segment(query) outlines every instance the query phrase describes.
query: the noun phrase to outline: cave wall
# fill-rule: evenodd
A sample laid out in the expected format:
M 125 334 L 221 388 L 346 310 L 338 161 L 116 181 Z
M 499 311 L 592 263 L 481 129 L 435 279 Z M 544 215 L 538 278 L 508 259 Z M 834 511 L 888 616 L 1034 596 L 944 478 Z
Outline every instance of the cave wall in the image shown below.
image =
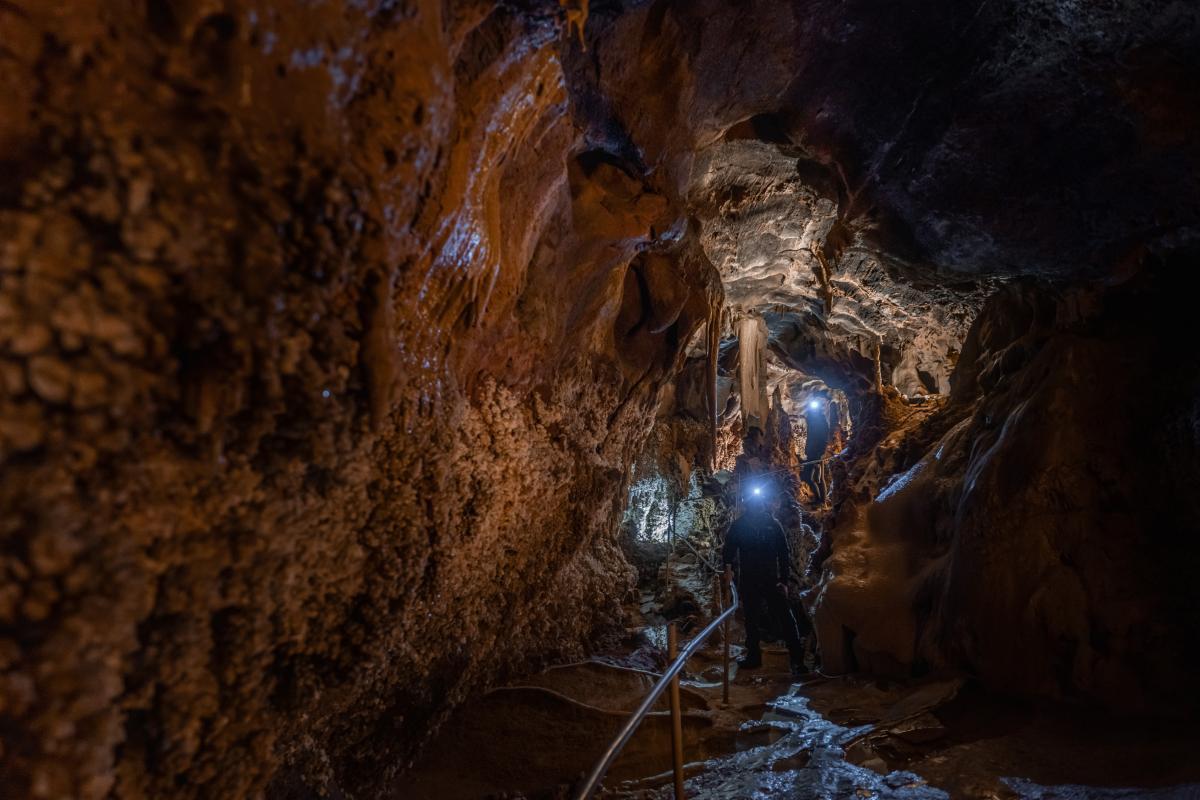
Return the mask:
M 689 338 L 721 298 L 715 273 L 689 241 L 666 169 L 659 184 L 586 141 L 592 120 L 573 108 L 560 50 L 570 47 L 554 3 L 520 12 L 488 3 L 22 2 L 0 4 L 3 72 L 0 331 L 3 554 L 0 564 L 0 785 L 16 797 L 244 797 L 306 784 L 369 796 L 386 783 L 453 704 L 497 679 L 557 655 L 577 654 L 597 629 L 615 622 L 632 572 L 615 543 L 627 472 Z
M 1192 490 L 1200 476 L 1200 445 L 1195 426 L 1200 366 L 1194 350 L 1174 346 L 1185 331 L 1195 251 L 1149 255 L 1147 269 L 1120 286 L 1064 289 L 1036 283 L 1014 283 L 990 298 L 968 337 L 949 405 L 908 424 L 896 424 L 844 500 L 815 613 L 827 667 L 905 674 L 940 668 L 965 669 L 1000 691 L 1085 701 L 1135 713 L 1194 714 L 1200 695 L 1188 676 L 1196 659 L 1200 596 L 1193 578 L 1200 566 L 1200 511 Z

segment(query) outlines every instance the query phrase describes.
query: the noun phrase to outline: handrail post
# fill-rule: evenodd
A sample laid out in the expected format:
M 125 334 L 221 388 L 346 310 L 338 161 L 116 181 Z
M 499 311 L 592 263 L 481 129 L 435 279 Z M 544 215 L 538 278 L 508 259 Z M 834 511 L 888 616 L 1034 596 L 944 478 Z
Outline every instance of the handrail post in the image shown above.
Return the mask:
M 741 604 L 734 584 L 728 584 L 729 607 L 700 631 L 671 662 L 659 679 L 628 718 L 615 739 L 611 742 L 592 770 L 578 787 L 575 800 L 590 800 L 606 773 L 645 717 L 663 693 L 673 686 L 675 690 L 674 717 L 678 721 L 673 727 L 673 732 L 679 731 L 676 737 L 679 769 L 676 774 L 680 791 L 682 791 L 682 725 L 680 707 L 678 699 L 678 677 L 688 661 L 718 628 L 722 626 Z M 669 647 L 672 653 L 679 649 L 675 630 L 673 625 L 668 628 Z
M 730 699 L 730 641 L 729 618 L 725 617 L 722 623 L 723 657 L 723 703 L 728 706 Z M 726 605 L 724 601 L 732 578 L 732 570 L 727 566 L 721 581 L 718 585 L 722 595 L 722 606 Z
M 676 800 L 684 800 L 683 743 L 680 693 L 678 673 L 671 680 L 669 691 L 670 707 L 672 723 L 672 741 L 675 794 Z M 677 633 L 675 622 L 671 622 L 668 627 L 668 656 L 671 661 L 675 660 L 678 654 Z
M 724 610 L 727 600 L 724 588 L 724 576 L 720 573 L 713 575 L 713 589 L 714 603 L 716 611 L 715 616 L 720 616 Z M 726 655 L 723 661 L 723 702 L 728 705 L 728 660 Z M 721 635 L 722 639 L 722 647 L 727 653 L 728 643 L 728 627 L 722 623 Z

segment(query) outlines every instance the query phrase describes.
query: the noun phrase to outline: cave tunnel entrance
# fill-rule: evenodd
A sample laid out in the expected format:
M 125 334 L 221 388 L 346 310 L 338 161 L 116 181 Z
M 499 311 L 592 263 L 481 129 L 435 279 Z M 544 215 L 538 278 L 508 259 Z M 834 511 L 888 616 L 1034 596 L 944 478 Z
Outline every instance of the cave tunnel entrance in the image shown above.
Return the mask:
M 1003 702 L 970 666 L 949 670 L 937 637 L 951 636 L 958 602 L 938 564 L 948 558 L 931 505 L 963 504 L 961 488 L 948 500 L 941 487 L 984 472 L 986 451 L 967 443 L 962 431 L 972 426 L 989 447 L 1001 447 L 985 429 L 991 416 L 972 417 L 962 402 L 965 385 L 976 391 L 1004 385 L 1004 359 L 1025 359 L 1046 329 L 998 334 L 1010 312 L 1018 319 L 1046 319 L 1045 299 L 985 278 L 932 288 L 899 259 L 879 248 L 871 224 L 843 218 L 845 197 L 829 188 L 829 171 L 787 140 L 782 118 L 764 114 L 734 126 L 729 134 L 699 154 L 688 198 L 701 221 L 701 245 L 722 278 L 725 300 L 714 353 L 702 332 L 695 336 L 669 402 L 661 408 L 631 485 L 621 538 L 638 570 L 637 606 L 653 646 L 669 621 L 693 632 L 719 603 L 712 585 L 725 566 L 736 530 L 761 506 L 785 543 L 789 568 L 780 574 L 779 596 L 788 613 L 743 610 L 736 634 L 747 676 L 754 676 L 760 649 L 767 669 L 749 682 L 790 669 L 831 690 L 806 689 L 811 702 L 849 703 L 863 685 L 845 675 L 863 675 L 873 691 L 906 693 L 885 716 L 908 708 L 937 731 L 930 740 L 854 745 L 850 760 L 886 774 L 896 766 L 918 764 L 971 796 L 961 776 L 980 770 L 969 765 L 953 778 L 928 762 L 944 732 L 990 713 Z M 1080 648 L 1048 647 L 1048 679 L 1069 686 Z M 700 659 L 693 672 L 696 687 L 714 679 L 715 666 Z M 1012 306 L 1001 312 L 994 299 L 981 325 L 975 325 L 989 295 L 1007 297 Z M 1062 724 L 1080 733 L 1088 726 L 1064 711 Z M 1145 759 L 1144 745 L 1127 750 L 1132 760 Z M 739 581 L 745 580 L 743 556 L 734 555 Z M 984 330 L 987 344 L 971 335 L 972 327 Z M 788 626 L 801 641 L 797 654 Z M 704 426 L 714 416 L 710 441 Z

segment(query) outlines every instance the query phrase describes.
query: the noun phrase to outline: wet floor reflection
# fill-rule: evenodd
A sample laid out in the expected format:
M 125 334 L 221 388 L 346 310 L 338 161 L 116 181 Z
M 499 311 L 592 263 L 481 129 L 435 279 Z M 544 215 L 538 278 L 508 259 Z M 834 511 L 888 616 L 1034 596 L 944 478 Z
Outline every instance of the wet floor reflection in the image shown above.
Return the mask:
M 793 691 L 772 702 L 761 722 L 751 722 L 743 726 L 743 732 L 752 736 L 762 736 L 764 725 L 779 734 L 775 741 L 708 762 L 706 772 L 688 781 L 689 796 L 713 800 L 728 799 L 795 797 L 814 798 L 894 798 L 898 800 L 947 800 L 947 793 L 927 784 L 912 772 L 896 771 L 883 775 L 845 761 L 846 745 L 870 730 L 872 726 L 845 727 L 832 722 L 810 708 L 808 699 Z

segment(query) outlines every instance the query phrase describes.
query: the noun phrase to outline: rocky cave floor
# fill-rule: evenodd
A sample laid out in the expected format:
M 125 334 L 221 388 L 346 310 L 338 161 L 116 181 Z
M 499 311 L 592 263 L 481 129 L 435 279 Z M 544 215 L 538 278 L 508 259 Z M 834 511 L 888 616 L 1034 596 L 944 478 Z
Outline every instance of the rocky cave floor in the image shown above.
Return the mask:
M 688 797 L 720 800 L 772 797 L 1021 800 L 1146 798 L 1156 800 L 1200 797 L 1200 732 L 1184 721 L 1118 717 L 1067 704 L 1017 699 L 988 692 L 965 675 L 945 674 L 902 680 L 856 675 L 830 677 L 816 671 L 794 681 L 782 646 L 765 648 L 763 669 L 734 671 L 729 704 L 722 702 L 720 638 L 716 636 L 688 665 L 682 693 Z M 683 553 L 664 568 L 675 588 L 672 595 L 642 588 L 639 625 L 630 628 L 622 644 L 583 662 L 557 666 L 484 695 L 460 709 L 415 765 L 396 782 L 392 796 L 398 800 L 477 798 L 545 800 L 565 798 L 653 683 L 654 672 L 666 663 L 662 610 L 711 608 L 711 574 L 693 553 Z M 626 800 L 665 800 L 671 797 L 669 714 L 662 703 L 646 720 L 617 762 L 598 796 Z M 685 641 L 708 612 L 679 618 Z M 736 623 L 731 638 L 741 642 L 741 625 Z

